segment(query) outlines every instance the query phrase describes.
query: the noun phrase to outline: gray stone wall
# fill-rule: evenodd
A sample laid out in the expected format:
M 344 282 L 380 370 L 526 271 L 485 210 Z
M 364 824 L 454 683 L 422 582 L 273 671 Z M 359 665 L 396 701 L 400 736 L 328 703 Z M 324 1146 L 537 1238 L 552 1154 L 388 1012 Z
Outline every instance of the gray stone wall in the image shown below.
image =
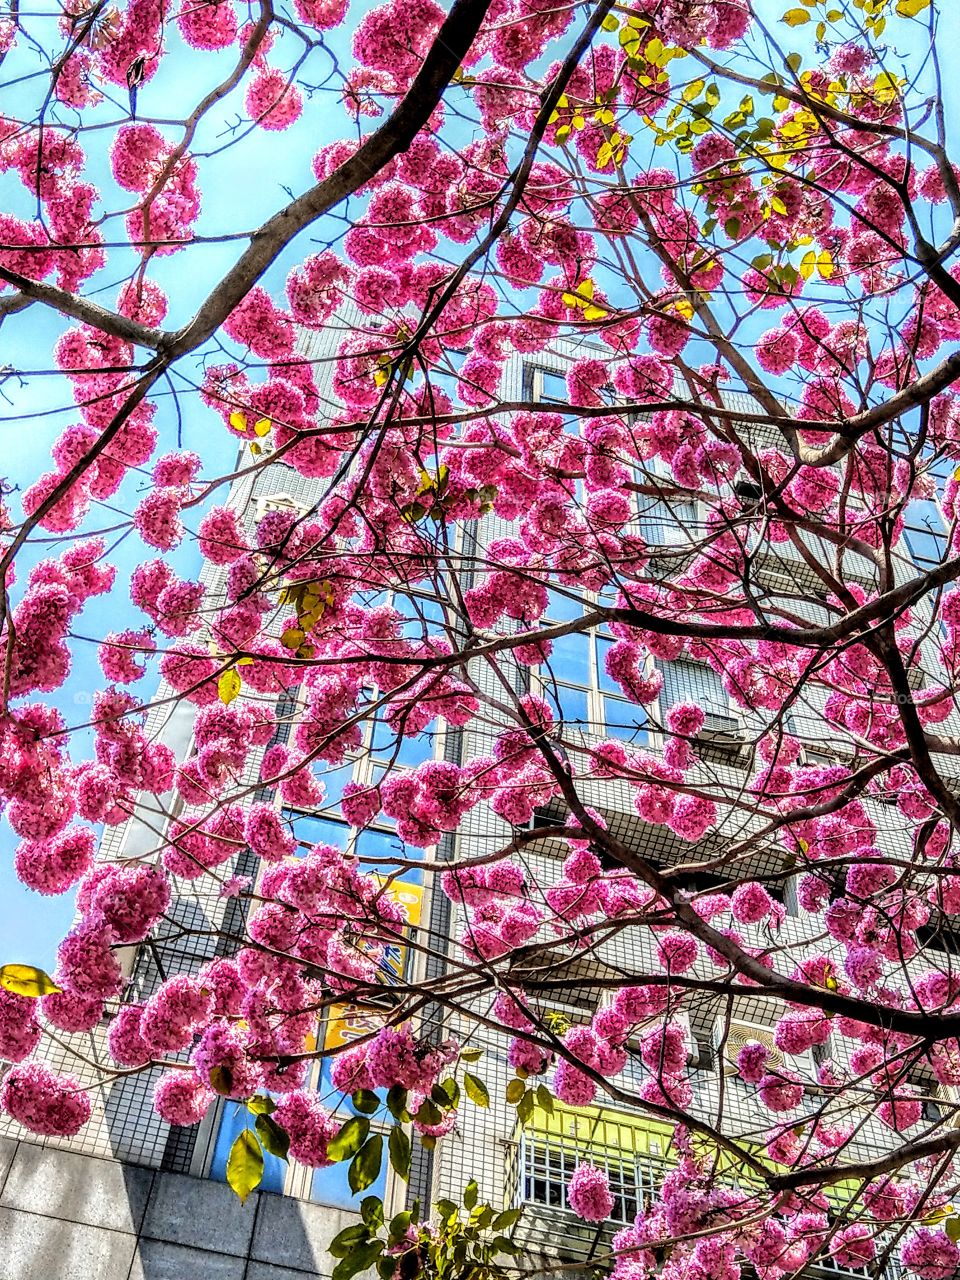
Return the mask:
M 253 1193 L 244 1204 L 223 1184 L 0 1138 L 0 1280 L 297 1280 L 330 1275 L 334 1261 L 327 1252 L 330 1239 L 356 1218 L 345 1211 L 267 1193 Z

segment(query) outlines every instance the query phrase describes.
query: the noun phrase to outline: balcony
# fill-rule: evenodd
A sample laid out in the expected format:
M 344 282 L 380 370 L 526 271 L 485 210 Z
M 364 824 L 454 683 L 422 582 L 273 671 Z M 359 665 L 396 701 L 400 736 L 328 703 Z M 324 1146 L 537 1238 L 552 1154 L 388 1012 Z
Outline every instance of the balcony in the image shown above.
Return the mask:
M 541 1111 L 507 1143 L 505 1191 L 508 1206 L 525 1209 L 513 1235 L 517 1243 L 531 1253 L 567 1261 L 605 1263 L 614 1235 L 655 1199 L 663 1179 L 676 1162 L 669 1155 L 672 1126 L 625 1112 L 567 1107 L 555 1102 L 552 1116 Z M 566 1188 L 575 1169 L 583 1161 L 606 1171 L 615 1204 L 610 1219 L 598 1224 L 585 1223 L 567 1205 Z M 807 1265 L 803 1275 L 820 1280 L 899 1280 L 903 1273 L 895 1256 L 879 1274 L 876 1267 L 846 1268 L 827 1255 Z M 860 1183 L 835 1185 L 830 1196 L 839 1209 L 849 1207 Z

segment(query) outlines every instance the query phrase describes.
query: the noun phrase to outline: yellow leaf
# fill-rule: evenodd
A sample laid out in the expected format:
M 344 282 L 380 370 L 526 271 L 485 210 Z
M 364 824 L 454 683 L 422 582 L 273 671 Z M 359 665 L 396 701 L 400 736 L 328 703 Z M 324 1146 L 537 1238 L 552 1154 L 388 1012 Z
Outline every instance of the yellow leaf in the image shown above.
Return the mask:
M 584 319 L 588 321 L 594 321 L 599 320 L 605 317 L 607 313 L 604 309 L 591 304 L 584 308 Z
M 835 273 L 835 263 L 829 250 L 822 251 L 817 259 L 817 269 L 821 277 L 826 280 L 831 279 Z
M 245 1129 L 238 1136 L 231 1149 L 226 1166 L 226 1179 L 229 1185 L 243 1203 L 262 1181 L 264 1169 L 263 1153 L 258 1139 L 251 1130 Z
M 805 855 L 809 852 L 809 842 L 802 837 L 799 838 L 797 843 L 801 853 Z
M 0 967 L 0 987 L 11 993 L 30 998 L 38 998 L 60 992 L 61 988 L 41 969 L 24 964 L 10 963 Z
M 253 665 L 254 660 L 253 657 L 247 656 L 238 658 L 235 665 L 238 667 Z
M 810 21 L 811 15 L 805 9 L 799 8 L 794 8 L 786 12 L 781 19 L 784 23 L 791 27 L 796 27 L 804 24 Z
M 242 686 L 240 674 L 235 668 L 231 667 L 221 674 L 218 681 L 217 690 L 220 701 L 225 705 L 229 705 L 239 694 Z
M 303 642 L 305 638 L 305 632 L 299 628 L 292 627 L 285 629 L 281 636 L 281 643 L 286 649 L 296 650 Z
M 803 256 L 799 269 L 800 275 L 805 280 L 809 280 L 812 276 L 816 266 L 817 257 L 815 252 L 811 250 Z
M 931 0 L 898 0 L 896 7 L 896 13 L 901 16 L 908 17 L 915 17 L 930 7 Z
M 246 415 L 239 411 L 235 411 L 230 414 L 229 421 L 230 426 L 235 430 L 241 433 L 245 433 L 247 428 L 247 422 Z
M 586 278 L 577 285 L 577 292 L 581 297 L 592 300 L 594 296 L 594 285 L 591 279 Z
M 940 1208 L 935 1209 L 921 1220 L 924 1225 L 936 1225 L 952 1214 L 954 1210 L 951 1203 Z
M 263 437 L 270 433 L 272 424 L 270 418 L 262 418 L 254 424 L 254 433 L 259 437 Z
M 619 21 L 613 14 L 608 14 L 602 21 L 601 26 L 603 30 L 610 32 L 617 30 L 619 26 Z
M 682 98 L 684 102 L 693 102 L 700 94 L 705 86 L 705 81 L 702 79 L 697 79 L 683 89 Z

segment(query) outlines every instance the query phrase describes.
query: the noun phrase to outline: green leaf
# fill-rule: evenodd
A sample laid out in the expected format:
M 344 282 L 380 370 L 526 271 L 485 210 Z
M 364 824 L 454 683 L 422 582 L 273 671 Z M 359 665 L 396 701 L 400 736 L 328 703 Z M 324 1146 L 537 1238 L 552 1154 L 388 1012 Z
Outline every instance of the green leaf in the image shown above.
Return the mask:
M 393 1085 L 388 1092 L 386 1100 L 387 1107 L 393 1117 L 398 1120 L 404 1120 L 406 1116 L 407 1090 L 398 1085 Z
M 370 1122 L 365 1116 L 351 1118 L 343 1125 L 338 1133 L 328 1145 L 327 1150 L 328 1158 L 335 1162 L 343 1161 L 354 1156 L 363 1145 L 369 1133 L 370 1127 Z
M 396 1172 L 404 1181 L 408 1181 L 411 1164 L 412 1152 L 410 1138 L 398 1123 L 390 1131 L 388 1142 L 389 1155 L 390 1163 Z
M 255 1123 L 255 1130 L 264 1149 L 272 1155 L 284 1161 L 288 1159 L 290 1137 L 269 1114 L 258 1114 Z
M 381 1170 L 383 1150 L 383 1137 L 378 1133 L 369 1139 L 354 1157 L 348 1169 L 348 1180 L 351 1190 L 355 1193 L 365 1190 L 375 1181 Z
M 462 1049 L 460 1056 L 463 1061 L 473 1063 L 477 1061 L 482 1057 L 483 1049 L 474 1047 Z
M 459 1210 L 459 1206 L 453 1201 L 447 1198 L 443 1198 L 436 1202 L 436 1207 L 444 1222 L 449 1222 L 458 1216 Z
M 14 994 L 30 998 L 40 998 L 50 994 L 60 993 L 61 989 L 44 970 L 24 964 L 12 963 L 0 966 L 0 987 Z
M 262 1149 L 256 1136 L 250 1129 L 243 1129 L 234 1142 L 226 1164 L 226 1179 L 228 1184 L 243 1204 L 251 1192 L 259 1186 L 263 1178 L 264 1164 Z
M 471 1179 L 465 1187 L 463 1195 L 463 1206 L 468 1210 L 472 1210 L 476 1205 L 478 1200 L 479 1190 L 478 1184 L 475 1179 Z
M 349 1280 L 354 1275 L 371 1267 L 380 1257 L 383 1247 L 383 1240 L 374 1240 L 355 1249 L 340 1261 L 334 1269 L 332 1275 L 332 1280 Z M 395 1260 L 391 1259 L 391 1269 L 395 1264 Z
M 802 57 L 799 53 L 793 52 L 788 54 L 785 61 L 790 70 L 796 73 L 802 64 Z
M 513 1079 L 507 1084 L 505 1096 L 507 1103 L 513 1105 L 519 1102 L 523 1098 L 525 1091 L 525 1087 L 522 1080 L 518 1079 Z
M 546 1085 L 541 1084 L 536 1091 L 536 1102 L 538 1107 L 549 1115 L 552 1115 L 554 1111 L 554 1100 L 549 1089 Z
M 496 1218 L 492 1224 L 492 1229 L 496 1232 L 500 1232 L 508 1229 L 516 1224 L 519 1220 L 523 1212 L 523 1208 L 513 1208 L 503 1212 Z
M 476 1076 L 468 1072 L 464 1076 L 464 1084 L 467 1095 L 477 1106 L 488 1109 L 490 1102 L 489 1093 L 484 1082 Z
M 254 1095 L 246 1101 L 246 1107 L 253 1115 L 270 1115 L 275 1110 L 277 1105 L 273 1099 L 266 1095 Z
M 388 1246 L 398 1243 L 404 1236 L 411 1223 L 413 1215 L 411 1210 L 404 1210 L 395 1215 L 391 1220 L 388 1229 Z
M 535 1108 L 535 1092 L 531 1089 L 525 1093 L 523 1097 L 517 1105 L 517 1113 L 519 1121 L 524 1124 L 531 1118 Z
M 211 1086 L 220 1096 L 231 1097 L 233 1089 L 233 1076 L 229 1068 L 224 1065 L 217 1065 L 210 1070 L 209 1077 Z
M 521 1247 L 515 1241 L 503 1236 L 498 1236 L 491 1242 L 490 1247 L 492 1253 L 506 1253 L 515 1256 L 519 1256 L 523 1251 Z
M 359 1090 L 352 1095 L 351 1101 L 355 1109 L 366 1114 L 373 1114 L 380 1108 L 380 1101 L 376 1094 L 369 1090 Z
M 460 1090 L 456 1080 L 451 1077 L 432 1086 L 430 1097 L 441 1107 L 446 1109 L 457 1104 L 460 1094 Z
M 376 1194 L 363 1198 L 360 1207 L 361 1217 L 364 1223 L 372 1230 L 378 1229 L 384 1222 L 384 1208 L 382 1200 Z
M 440 1110 L 432 1100 L 427 1098 L 422 1103 L 416 1114 L 416 1120 L 422 1125 L 433 1127 L 439 1125 L 443 1122 L 443 1116 Z
M 945 1232 L 950 1240 L 956 1244 L 960 1239 L 960 1217 L 952 1217 L 947 1219 L 944 1225 Z
M 345 1258 L 359 1243 L 369 1240 L 369 1227 L 364 1221 L 347 1227 L 337 1234 L 329 1244 L 328 1249 L 331 1255 L 336 1258 Z

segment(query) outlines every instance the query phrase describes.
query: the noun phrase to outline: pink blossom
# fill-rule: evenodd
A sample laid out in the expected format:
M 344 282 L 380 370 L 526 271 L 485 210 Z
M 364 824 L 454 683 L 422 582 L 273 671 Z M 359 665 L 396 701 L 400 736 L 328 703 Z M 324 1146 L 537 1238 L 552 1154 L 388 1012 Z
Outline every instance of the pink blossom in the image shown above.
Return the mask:
M 71 827 L 47 841 L 24 841 L 17 847 L 14 863 L 18 878 L 29 887 L 45 895 L 55 895 L 65 892 L 79 880 L 92 864 L 95 844 L 94 832 L 90 828 Z
M 31 1131 L 42 1136 L 70 1137 L 78 1133 L 89 1118 L 91 1110 L 90 1098 L 77 1078 L 70 1075 L 58 1075 L 42 1062 L 31 1060 L 11 1067 L 0 1084 L 0 1109 Z
M 0 1057 L 9 1062 L 20 1062 L 35 1050 L 41 1038 L 41 1029 L 35 1015 L 36 1003 L 31 999 L 0 988 Z
M 322 1106 L 316 1093 L 292 1092 L 285 1095 L 273 1113 L 273 1119 L 290 1137 L 290 1154 L 301 1163 L 310 1167 L 324 1167 L 332 1162 L 327 1154 L 327 1146 L 340 1129 L 340 1121 Z
M 788 1073 L 776 1074 L 767 1074 L 760 1080 L 758 1089 L 761 1102 L 770 1110 L 776 1112 L 794 1111 L 801 1104 L 804 1094 L 803 1085 Z
M 566 1192 L 568 1205 L 580 1217 L 589 1222 L 601 1222 L 610 1217 L 614 1207 L 614 1199 L 610 1190 L 607 1176 L 604 1171 L 592 1165 L 582 1163 L 577 1166 L 567 1186 Z
M 172 1125 L 191 1125 L 199 1123 L 216 1097 L 215 1093 L 203 1083 L 194 1071 L 168 1071 L 161 1076 L 154 1087 L 154 1106 L 161 1119 Z
M 947 1235 L 942 1227 L 918 1227 L 904 1242 L 900 1251 L 900 1260 L 906 1268 L 914 1272 L 924 1280 L 949 1280 L 960 1265 L 960 1248 Z

